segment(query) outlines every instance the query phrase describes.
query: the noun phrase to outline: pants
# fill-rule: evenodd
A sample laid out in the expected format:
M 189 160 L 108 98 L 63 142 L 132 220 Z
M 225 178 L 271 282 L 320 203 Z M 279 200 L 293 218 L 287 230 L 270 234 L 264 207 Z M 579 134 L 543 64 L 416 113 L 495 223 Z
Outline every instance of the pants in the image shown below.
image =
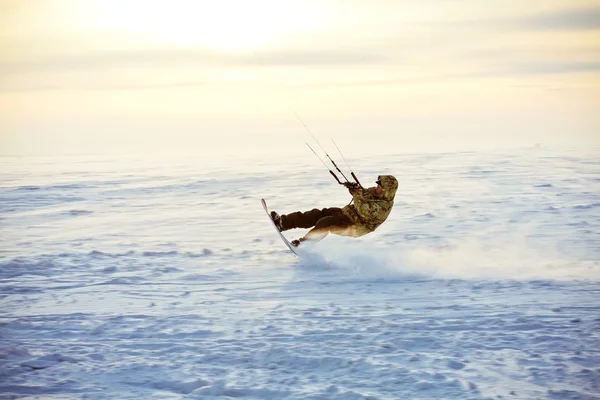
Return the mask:
M 287 230 L 297 228 L 313 228 L 305 235 L 304 239 L 317 241 L 323 239 L 329 232 L 340 235 L 344 235 L 352 225 L 352 221 L 342 213 L 342 208 L 324 208 L 320 210 L 316 208 L 306 212 L 297 212 L 281 215 L 281 221 L 283 226 L 283 230 Z

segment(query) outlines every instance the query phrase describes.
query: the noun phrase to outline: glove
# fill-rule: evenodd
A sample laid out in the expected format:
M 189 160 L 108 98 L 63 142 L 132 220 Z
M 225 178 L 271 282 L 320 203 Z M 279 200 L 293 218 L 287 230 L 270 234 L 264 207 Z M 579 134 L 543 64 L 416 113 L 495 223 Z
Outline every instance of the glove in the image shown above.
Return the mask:
M 356 189 L 360 188 L 360 185 L 357 183 L 350 182 L 346 182 L 342 184 L 349 189 Z

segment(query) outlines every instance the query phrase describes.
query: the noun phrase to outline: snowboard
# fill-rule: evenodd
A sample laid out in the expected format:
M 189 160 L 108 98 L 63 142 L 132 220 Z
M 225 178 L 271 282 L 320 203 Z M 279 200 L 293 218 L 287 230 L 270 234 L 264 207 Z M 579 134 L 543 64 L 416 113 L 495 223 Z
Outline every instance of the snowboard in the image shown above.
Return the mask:
M 261 198 L 261 203 L 267 215 L 269 220 L 281 239 L 288 248 L 294 255 L 299 256 L 297 252 L 297 250 L 285 237 L 279 230 L 272 219 L 265 200 Z

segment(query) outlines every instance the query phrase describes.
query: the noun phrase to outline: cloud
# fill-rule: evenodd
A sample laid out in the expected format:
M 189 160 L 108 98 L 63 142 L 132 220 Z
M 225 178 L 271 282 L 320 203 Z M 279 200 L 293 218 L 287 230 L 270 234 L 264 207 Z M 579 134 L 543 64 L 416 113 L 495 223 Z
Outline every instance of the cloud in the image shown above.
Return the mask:
M 537 15 L 532 17 L 522 18 L 514 21 L 515 26 L 543 30 L 596 30 L 600 29 L 600 7 L 588 7 L 582 8 L 555 11 Z
M 595 47 L 586 45 L 560 44 L 550 42 L 543 45 L 524 44 L 510 45 L 491 47 L 463 52 L 461 55 L 471 60 L 485 59 L 489 60 L 506 59 L 533 60 L 563 59 L 571 59 L 600 60 L 600 47 Z
M 485 71 L 500 76 L 512 75 L 519 76 L 573 74 L 600 72 L 600 49 L 586 45 L 575 45 L 557 44 L 550 42 L 542 45 L 522 44 L 493 48 L 479 49 L 462 53 L 456 56 L 472 65 L 477 64 L 480 71 Z
M 385 86 L 402 85 L 418 83 L 427 83 L 445 80 L 465 79 L 485 76 L 487 75 L 477 72 L 465 72 L 463 73 L 430 73 L 396 78 L 384 79 L 373 79 L 363 80 L 359 79 L 350 81 L 322 81 L 307 83 L 293 83 L 279 85 L 283 87 L 300 88 L 328 88 L 332 89 L 350 87 L 362 87 Z
M 160 49 L 156 50 L 107 52 L 95 53 L 55 54 L 35 57 L 27 59 L 5 61 L 0 63 L 0 74 L 11 74 L 27 72 L 60 71 L 132 67 L 183 67 L 187 66 L 196 67 L 259 66 L 313 66 L 371 64 L 387 61 L 383 57 L 367 53 L 326 49 L 309 51 L 303 50 L 257 52 L 242 54 L 237 54 L 203 50 L 167 50 Z
M 246 65 L 250 64 L 274 66 L 299 66 L 316 65 L 323 66 L 330 65 L 334 66 L 341 65 L 373 64 L 384 63 L 388 61 L 385 57 L 378 55 L 360 52 L 333 50 L 328 50 L 324 49 L 307 51 L 302 50 L 292 51 L 273 51 L 261 53 L 255 53 L 253 57 L 244 57 L 231 60 L 235 63 Z
M 178 81 L 176 82 L 153 83 L 109 84 L 98 84 L 93 82 L 79 83 L 64 83 L 59 85 L 55 84 L 29 84 L 25 86 L 21 85 L 10 85 L 0 86 L 0 92 L 8 92 L 15 93 L 24 92 L 61 91 L 77 90 L 96 91 L 137 91 L 161 89 L 192 88 L 203 87 L 211 84 L 206 81 Z
M 558 74 L 584 73 L 587 72 L 600 72 L 600 62 L 578 62 L 556 61 L 554 62 L 541 62 L 519 63 L 515 63 L 510 66 L 508 70 L 509 73 L 514 73 L 524 75 Z
M 566 8 L 528 14 L 525 11 L 521 16 L 503 17 L 484 16 L 484 17 L 433 23 L 434 26 L 444 25 L 448 27 L 452 26 L 461 27 L 468 27 L 478 29 L 504 32 L 508 29 L 550 31 L 581 31 L 600 30 L 600 6 L 595 5 L 591 6 Z
M 34 57 L 0 61 L 0 74 L 4 78 L 0 83 L 0 92 L 48 91 L 61 90 L 146 90 L 166 88 L 183 88 L 203 86 L 211 83 L 214 72 L 229 68 L 254 67 L 316 67 L 320 68 L 376 64 L 389 62 L 384 58 L 367 52 L 335 50 L 277 50 L 239 54 L 204 50 L 172 50 L 159 49 L 153 50 L 119 51 L 95 53 L 61 53 L 41 55 Z M 139 71 L 145 74 L 138 79 L 129 79 L 127 74 L 122 74 L 121 70 Z M 166 78 L 163 71 L 173 70 L 173 79 Z M 43 83 L 37 83 L 33 76 L 40 76 Z M 99 79 L 89 78 L 94 77 L 110 80 L 105 84 Z M 185 74 L 191 79 L 181 79 Z
M 156 89 L 196 87 L 213 84 L 217 75 L 230 68 L 235 72 L 244 68 L 281 67 L 278 72 L 281 78 L 275 86 L 311 88 L 328 88 L 395 85 L 407 83 L 517 76 L 593 73 L 600 71 L 600 51 L 592 46 L 594 33 L 589 29 L 600 29 L 600 7 L 580 7 L 506 19 L 493 19 L 433 21 L 415 26 L 396 25 L 375 37 L 362 30 L 321 32 L 303 35 L 288 45 L 301 47 L 231 53 L 208 49 L 135 48 L 128 50 L 107 50 L 95 52 L 77 42 L 57 44 L 40 38 L 30 43 L 7 42 L 0 49 L 0 91 L 65 90 L 150 90 Z M 576 35 L 584 37 L 580 43 L 566 44 L 565 40 L 556 40 L 562 33 L 552 35 L 553 30 L 585 31 Z M 17 54 L 18 47 L 27 50 Z M 527 35 L 532 32 L 543 31 L 539 34 Z M 307 74 L 296 73 L 301 70 Z

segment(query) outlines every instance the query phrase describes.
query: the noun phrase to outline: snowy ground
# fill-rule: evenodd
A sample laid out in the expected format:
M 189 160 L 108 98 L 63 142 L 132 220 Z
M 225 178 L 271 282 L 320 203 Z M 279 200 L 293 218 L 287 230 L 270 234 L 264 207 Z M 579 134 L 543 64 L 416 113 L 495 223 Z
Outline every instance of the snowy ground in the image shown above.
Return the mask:
M 360 239 L 328 238 L 309 250 L 309 256 L 301 263 L 281 244 L 258 201 L 263 196 L 279 212 L 347 204 L 349 196 L 311 155 L 289 160 L 256 159 L 51 157 L 0 158 L 1 193 L 0 214 L 0 398 L 112 399 L 600 399 L 600 151 L 575 152 L 534 149 L 516 152 L 397 155 L 349 159 L 362 182 L 371 186 L 378 173 L 394 173 L 400 182 L 396 205 L 388 221 L 376 233 Z

